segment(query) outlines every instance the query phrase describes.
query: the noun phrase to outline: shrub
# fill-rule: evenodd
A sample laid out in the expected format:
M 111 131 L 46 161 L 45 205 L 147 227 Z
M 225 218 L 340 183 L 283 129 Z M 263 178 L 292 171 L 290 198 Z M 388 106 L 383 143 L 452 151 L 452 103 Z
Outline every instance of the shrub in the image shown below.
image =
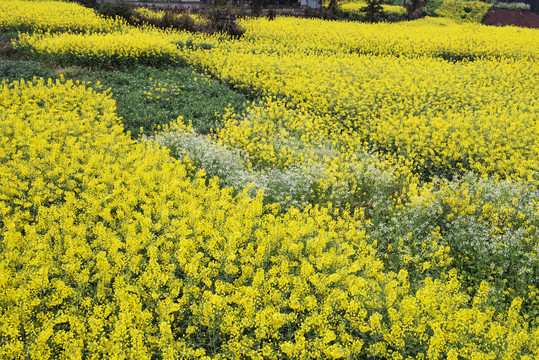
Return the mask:
M 476 1 L 450 0 L 444 0 L 442 4 L 435 12 L 437 15 L 450 18 L 458 22 L 471 22 L 480 23 L 492 6 L 492 4 Z
M 382 6 L 382 0 L 367 0 L 367 5 L 360 10 L 365 13 L 365 20 L 369 22 L 378 22 L 384 20 L 387 16 Z
M 275 10 L 273 9 L 269 9 L 266 16 L 269 21 L 275 20 L 276 16 L 277 15 Z
M 186 31 L 195 32 L 200 30 L 199 25 L 197 25 L 194 19 L 188 13 L 178 13 L 169 9 L 160 12 L 156 12 L 145 9 L 141 10 L 137 9 L 134 13 L 133 19 L 137 19 L 139 22 L 149 24 L 161 29 L 173 29 L 181 31 Z
M 366 17 L 365 12 L 361 10 L 364 9 L 367 3 L 364 2 L 357 2 L 353 3 L 349 3 L 343 4 L 339 6 L 339 15 L 341 18 L 360 21 L 365 21 Z M 385 21 L 386 20 L 391 22 L 401 20 L 405 19 L 406 12 L 405 8 L 401 4 L 400 6 L 383 4 L 382 7 L 386 15 Z
M 99 7 L 98 12 L 103 15 L 111 18 L 115 18 L 119 17 L 124 19 L 128 21 L 134 16 L 133 9 L 129 4 L 122 0 L 104 0 Z
M 422 10 L 426 15 L 431 16 L 437 16 L 436 11 L 439 7 L 443 4 L 444 0 L 429 0 L 426 6 L 422 8 Z

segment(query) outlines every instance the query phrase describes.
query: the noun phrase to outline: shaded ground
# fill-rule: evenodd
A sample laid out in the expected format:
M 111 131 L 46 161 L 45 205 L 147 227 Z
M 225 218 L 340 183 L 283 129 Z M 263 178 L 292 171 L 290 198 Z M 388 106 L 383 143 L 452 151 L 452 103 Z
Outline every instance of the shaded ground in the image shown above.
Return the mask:
M 12 57 L 14 53 L 14 49 L 12 44 L 11 41 L 6 39 L 0 38 L 0 60 L 13 60 Z
M 483 23 L 489 25 L 504 26 L 511 25 L 520 27 L 535 28 L 539 28 L 539 15 L 529 11 L 521 10 L 499 9 L 494 9 L 489 12 L 483 20 Z

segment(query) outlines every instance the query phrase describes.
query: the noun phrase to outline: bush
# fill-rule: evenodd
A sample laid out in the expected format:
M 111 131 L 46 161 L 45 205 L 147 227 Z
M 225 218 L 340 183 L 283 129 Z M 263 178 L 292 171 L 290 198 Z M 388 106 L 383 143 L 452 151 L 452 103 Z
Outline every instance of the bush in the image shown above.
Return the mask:
M 422 10 L 426 15 L 434 17 L 435 16 L 437 16 L 436 11 L 439 7 L 443 4 L 444 0 L 429 0 L 426 6 L 422 8 Z
M 437 15 L 450 18 L 458 22 L 471 22 L 480 23 L 492 6 L 492 4 L 476 1 L 450 0 L 444 0 L 442 4 L 435 12 Z
M 277 15 L 275 10 L 273 9 L 269 9 L 267 13 L 267 15 L 266 15 L 268 20 L 271 21 L 275 20 L 276 16 Z
M 149 10 L 145 11 L 139 11 L 134 13 L 133 22 L 137 22 L 141 24 L 146 23 L 161 29 L 173 29 L 183 31 L 197 32 L 199 29 L 194 20 L 188 13 L 177 13 L 169 9 L 167 9 L 160 13 L 153 14 Z M 152 14 L 152 16 L 147 15 Z
M 222 33 L 234 39 L 239 39 L 245 34 L 245 30 L 241 26 L 237 24 L 233 9 L 227 6 L 212 6 L 206 11 L 206 15 L 209 21 L 201 27 L 201 31 L 210 34 Z
M 363 10 L 366 4 L 367 3 L 361 2 L 359 3 L 347 3 L 340 6 L 339 12 L 339 16 L 344 19 L 352 20 L 357 21 L 366 21 L 366 14 Z M 382 7 L 386 15 L 385 20 L 392 22 L 402 20 L 404 20 L 406 16 L 406 10 L 403 6 L 387 5 L 383 4 Z
M 360 10 L 365 13 L 365 20 L 372 23 L 377 22 L 384 20 L 387 16 L 382 6 L 382 0 L 367 0 L 367 5 Z
M 505 9 L 520 10 L 524 10 L 529 11 L 531 7 L 530 4 L 528 4 L 520 2 L 507 3 L 503 2 L 497 2 L 492 4 L 494 8 Z
M 119 17 L 129 21 L 134 15 L 132 7 L 128 4 L 122 0 L 104 0 L 99 7 L 98 12 L 99 13 L 105 16 L 113 18 Z

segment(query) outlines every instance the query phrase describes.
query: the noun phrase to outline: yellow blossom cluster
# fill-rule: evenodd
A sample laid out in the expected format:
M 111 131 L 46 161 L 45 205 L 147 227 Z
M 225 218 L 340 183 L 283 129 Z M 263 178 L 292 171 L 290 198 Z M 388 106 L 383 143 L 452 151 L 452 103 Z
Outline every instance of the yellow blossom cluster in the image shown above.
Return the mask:
M 286 99 L 286 108 L 308 112 L 326 124 L 322 129 L 318 124 L 302 131 L 338 133 L 354 143 L 362 143 L 406 165 L 425 179 L 435 176 L 450 176 L 468 171 L 505 178 L 532 179 L 538 176 L 539 144 L 536 140 L 539 131 L 538 100 L 535 94 L 539 92 L 539 83 L 530 80 L 539 77 L 537 46 L 538 31 L 524 30 L 525 36 L 514 39 L 512 32 L 516 29 L 508 29 L 499 40 L 493 41 L 499 28 L 489 33 L 488 28 L 476 25 L 477 31 L 470 29 L 470 25 L 450 24 L 442 33 L 440 26 L 430 26 L 439 32 L 430 33 L 434 41 L 414 44 L 407 40 L 387 53 L 367 48 L 376 44 L 376 37 L 385 36 L 398 38 L 406 35 L 405 28 L 412 29 L 411 25 L 389 24 L 373 25 L 337 23 L 319 30 L 317 20 L 279 19 L 274 22 L 255 20 L 246 23 L 249 29 L 247 39 L 222 44 L 209 51 L 192 51 L 185 54 L 189 62 L 242 90 Z M 363 37 L 368 46 L 349 47 L 357 37 Z M 445 61 L 444 56 L 456 58 L 475 58 L 475 61 Z M 428 33 L 426 24 L 413 27 L 414 31 Z M 431 52 L 433 43 L 443 46 L 442 53 Z M 456 34 L 461 38 L 454 49 L 450 39 Z M 355 29 L 355 34 L 348 37 L 347 29 Z M 505 56 L 505 44 L 513 49 Z M 327 29 L 327 41 L 321 34 Z M 470 36 L 481 40 L 472 42 Z M 465 48 L 458 45 L 468 43 Z
M 0 4 L 0 30 L 16 30 L 22 32 L 13 45 L 21 55 L 37 60 L 69 65 L 77 65 L 91 67 L 122 67 L 143 64 L 158 66 L 183 63 L 181 49 L 189 44 L 191 48 L 208 47 L 220 40 L 217 36 L 211 39 L 207 36 L 190 34 L 183 32 L 161 31 L 149 26 L 137 28 L 130 27 L 120 20 L 108 20 L 99 16 L 92 10 L 73 3 L 49 1 L 6 0 Z
M 427 279 L 411 288 L 406 271 L 388 272 L 364 233 L 364 219 L 344 213 L 336 217 L 329 208 L 292 209 L 281 215 L 262 204 L 262 194 L 253 199 L 244 193 L 232 198 L 231 192 L 202 177 L 187 178 L 187 165 L 168 156 L 168 150 L 145 142 L 134 142 L 122 130 L 110 93 L 98 93 L 81 83 L 42 81 L 0 83 L 0 340 L 0 358 L 13 359 L 101 359 L 199 358 L 204 359 L 339 359 L 373 357 L 392 359 L 533 359 L 539 356 L 539 329 L 530 327 L 520 314 L 521 301 L 515 298 L 508 311 L 497 318 L 489 304 L 489 288 L 484 282 L 472 299 L 463 292 L 455 272 L 448 272 L 443 279 Z
M 536 61 L 539 57 L 539 51 L 535 45 L 539 40 L 538 30 L 513 27 L 492 27 L 471 23 L 458 24 L 447 18 L 435 18 L 427 17 L 419 20 L 394 23 L 382 23 L 372 24 L 352 22 L 325 21 L 318 19 L 300 19 L 289 17 L 278 17 L 274 22 L 263 18 L 240 20 L 239 24 L 248 31 L 243 40 L 232 45 L 235 52 L 270 53 L 295 53 L 295 55 L 329 53 L 389 55 L 412 57 L 438 57 L 452 60 L 486 58 L 509 58 Z
M 360 10 L 368 4 L 365 2 L 350 2 L 340 5 L 341 10 L 345 12 L 354 14 L 359 15 L 363 12 Z M 402 6 L 391 5 L 383 4 L 382 7 L 384 11 L 388 14 L 397 16 L 401 16 L 406 14 L 406 9 Z
M 493 6 L 489 3 L 478 1 L 445 0 L 444 0 L 440 7 L 435 11 L 437 15 L 444 17 L 450 18 L 458 22 L 473 22 L 477 23 L 481 22 L 489 10 Z
M 144 92 L 148 101 L 158 101 L 163 100 L 168 101 L 172 97 L 174 97 L 180 94 L 181 88 L 183 88 L 183 85 L 178 85 L 158 82 L 154 82 L 151 86 L 149 90 Z
M 17 50 L 33 59 L 63 64 L 81 65 L 89 67 L 126 66 L 131 66 L 135 64 L 144 64 L 157 66 L 183 63 L 177 45 L 192 38 L 187 33 L 167 33 L 149 28 L 139 29 L 131 28 L 111 33 L 78 34 L 70 33 L 50 34 L 50 33 L 21 34 L 15 45 Z
M 0 1 L 0 30 L 5 31 L 14 31 L 31 32 L 35 31 L 52 32 L 62 32 L 66 31 L 78 33 L 97 32 L 111 32 L 122 26 L 122 22 L 116 21 L 108 20 L 96 14 L 94 10 L 84 7 L 72 2 L 52 1 L 5 0 Z
M 418 179 L 410 170 L 408 166 L 384 159 L 373 153 L 355 136 L 351 136 L 336 129 L 331 115 L 321 116 L 305 109 L 288 109 L 282 101 L 268 98 L 264 103 L 247 108 L 243 117 L 228 111 L 222 118 L 222 127 L 217 130 L 216 140 L 228 148 L 239 149 L 246 155 L 251 166 L 256 170 L 263 171 L 279 169 L 283 170 L 300 166 L 308 181 L 312 182 L 307 203 L 324 205 L 331 204 L 338 208 L 365 208 L 370 218 L 382 205 L 400 197 L 409 197 L 408 192 L 413 190 Z M 291 187 L 297 187 L 291 180 L 282 179 Z

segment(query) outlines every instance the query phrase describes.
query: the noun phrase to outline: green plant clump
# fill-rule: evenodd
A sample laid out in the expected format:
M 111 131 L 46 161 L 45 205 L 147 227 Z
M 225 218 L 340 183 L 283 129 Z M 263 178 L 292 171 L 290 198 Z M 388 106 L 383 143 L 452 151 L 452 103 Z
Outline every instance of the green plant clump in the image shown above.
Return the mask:
M 525 3 L 520 2 L 510 3 L 502 2 L 498 2 L 493 4 L 494 9 L 495 8 L 501 9 L 522 10 L 529 11 L 530 9 L 530 5 Z
M 56 78 L 56 74 L 50 69 L 37 62 L 21 61 L 0 61 L 0 80 L 6 80 L 9 82 L 14 81 L 18 81 L 22 79 L 31 80 L 35 77 L 50 78 Z
M 78 70 L 74 73 L 65 73 L 66 77 L 95 83 L 99 81 L 102 87 L 111 89 L 113 96 L 117 101 L 118 115 L 122 117 L 124 128 L 136 138 L 143 134 L 152 135 L 162 126 L 174 121 L 180 116 L 191 122 L 194 128 L 201 133 L 208 133 L 219 126 L 218 120 L 220 115 L 224 113 L 226 108 L 231 108 L 240 113 L 248 99 L 244 96 L 233 91 L 228 86 L 201 74 L 196 73 L 188 68 L 167 68 L 159 69 L 141 66 L 130 70 L 122 70 L 113 72 L 101 71 Z
M 440 7 L 434 12 L 440 16 L 450 18 L 458 22 L 467 22 L 480 23 L 492 6 L 491 4 L 478 1 L 447 0 L 444 0 Z

